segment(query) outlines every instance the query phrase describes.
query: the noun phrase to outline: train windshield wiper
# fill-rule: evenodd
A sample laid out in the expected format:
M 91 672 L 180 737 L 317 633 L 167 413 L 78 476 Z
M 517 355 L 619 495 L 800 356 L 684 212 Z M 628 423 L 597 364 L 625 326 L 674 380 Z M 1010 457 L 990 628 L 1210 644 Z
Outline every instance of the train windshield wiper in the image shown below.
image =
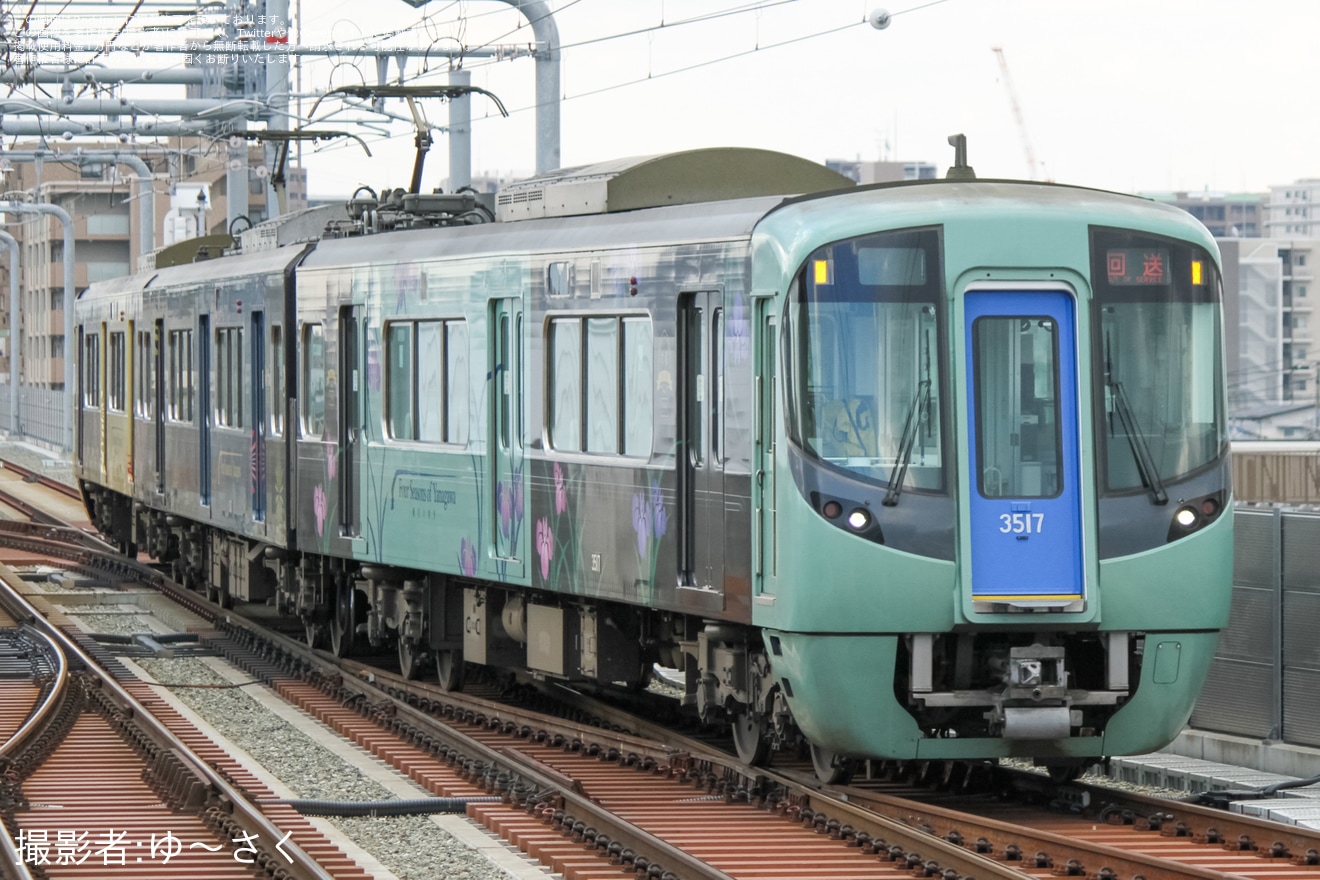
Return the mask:
M 1167 503 L 1168 497 L 1139 426 L 1128 402 L 1122 384 L 1107 376 L 1106 383 L 1111 392 L 1113 403 L 1128 439 L 1140 476 L 1153 495 L 1156 504 L 1162 505 Z M 1111 414 L 1110 435 L 1114 434 Z
M 931 384 L 930 379 L 919 381 L 918 391 L 910 408 L 900 440 L 898 456 L 889 483 L 888 490 L 882 502 L 883 506 L 896 506 L 910 461 L 912 449 L 918 432 L 919 414 L 929 398 Z

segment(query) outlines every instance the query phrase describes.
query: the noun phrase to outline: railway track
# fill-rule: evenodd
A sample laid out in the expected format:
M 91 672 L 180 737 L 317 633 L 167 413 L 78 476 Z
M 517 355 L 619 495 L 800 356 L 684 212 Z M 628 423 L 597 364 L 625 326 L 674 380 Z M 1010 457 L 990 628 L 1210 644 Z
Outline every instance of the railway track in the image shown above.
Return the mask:
M 810 779 L 810 763 L 765 770 L 746 768 L 700 739 L 678 737 L 644 718 L 583 695 L 546 686 L 578 721 L 552 716 L 477 694 L 452 693 L 355 661 L 334 662 L 300 643 L 211 605 L 135 563 L 110 559 L 90 541 L 56 529 L 58 554 L 83 568 L 150 582 L 209 617 L 216 629 L 202 640 L 329 727 L 406 773 L 436 797 L 460 800 L 468 814 L 565 877 L 723 878 L 728 877 L 935 877 L 941 880 L 1073 876 L 1104 880 L 1247 877 L 1284 878 L 1317 876 L 1319 837 L 1270 823 L 1242 818 L 1173 802 L 1122 800 L 1113 791 L 1054 794 L 1055 810 L 1008 804 L 981 796 L 922 793 L 921 800 L 884 793 L 877 782 L 823 790 Z M 39 542 L 45 538 L 4 528 L 0 541 Z M 266 809 L 294 811 L 294 805 L 260 794 L 254 799 Z M 907 779 L 885 782 L 890 791 L 922 791 Z M 1043 799 L 1044 782 L 1014 784 Z

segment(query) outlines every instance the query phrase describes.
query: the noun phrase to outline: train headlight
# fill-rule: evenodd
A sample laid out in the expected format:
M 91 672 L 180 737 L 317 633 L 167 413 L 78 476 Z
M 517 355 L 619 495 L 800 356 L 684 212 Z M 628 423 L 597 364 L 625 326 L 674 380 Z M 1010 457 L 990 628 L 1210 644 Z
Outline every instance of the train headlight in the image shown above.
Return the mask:
M 857 531 L 861 531 L 869 526 L 871 519 L 871 515 L 865 510 L 861 508 L 857 508 L 848 514 L 847 522 L 849 527 Z
M 1196 523 L 1197 517 L 1196 511 L 1189 507 L 1183 507 L 1176 512 L 1175 516 L 1175 520 L 1180 527 L 1185 528 L 1190 528 Z

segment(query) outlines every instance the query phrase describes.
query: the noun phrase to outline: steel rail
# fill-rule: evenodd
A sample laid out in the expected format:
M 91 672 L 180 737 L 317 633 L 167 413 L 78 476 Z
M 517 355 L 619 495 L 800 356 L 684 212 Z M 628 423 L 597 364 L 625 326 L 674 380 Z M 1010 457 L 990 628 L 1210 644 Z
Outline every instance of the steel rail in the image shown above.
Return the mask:
M 0 583 L 33 619 L 33 625 L 52 637 L 65 654 L 79 662 L 98 677 L 102 688 L 164 750 L 173 753 L 189 772 L 223 803 L 231 807 L 233 816 L 245 830 L 256 834 L 258 839 L 280 841 L 282 837 L 277 828 L 242 793 L 194 756 L 191 749 L 159 721 L 62 630 L 37 613 L 22 597 L 21 581 L 9 566 L 0 564 Z M 302 880 L 334 880 L 331 876 L 294 842 L 288 841 L 283 844 L 286 859 L 292 856 L 292 862 L 282 869 L 290 876 Z M 279 858 L 274 852 L 266 852 L 268 859 Z
M 0 744 L 0 758 L 7 757 L 21 750 L 29 741 L 43 732 L 48 720 L 61 706 L 66 695 L 69 678 L 68 657 L 52 637 L 35 626 L 29 624 L 23 627 L 30 634 L 43 640 L 56 660 L 56 672 L 51 688 L 39 705 L 35 707 L 23 724 L 4 742 Z

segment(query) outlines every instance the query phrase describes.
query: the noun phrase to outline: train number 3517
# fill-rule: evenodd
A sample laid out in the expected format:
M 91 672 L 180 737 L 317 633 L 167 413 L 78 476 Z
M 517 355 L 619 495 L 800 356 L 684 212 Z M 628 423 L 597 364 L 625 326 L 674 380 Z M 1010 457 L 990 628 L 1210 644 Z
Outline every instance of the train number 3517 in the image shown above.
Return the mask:
M 999 530 L 1002 533 L 1026 534 L 1033 533 L 1040 533 L 1043 527 L 1044 513 L 1033 514 L 1029 513 L 1000 514 L 1000 519 L 1002 524 Z

